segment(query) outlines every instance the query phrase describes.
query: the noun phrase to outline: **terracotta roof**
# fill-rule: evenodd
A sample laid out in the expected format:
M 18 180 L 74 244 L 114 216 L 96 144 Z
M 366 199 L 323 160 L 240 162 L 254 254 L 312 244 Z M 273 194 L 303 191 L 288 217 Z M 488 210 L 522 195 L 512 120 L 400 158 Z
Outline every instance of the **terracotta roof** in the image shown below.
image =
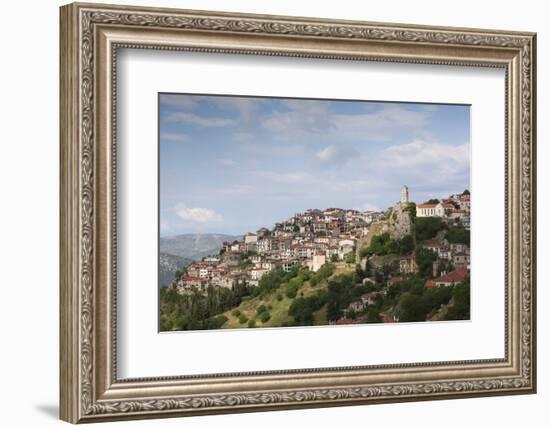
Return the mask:
M 456 282 L 461 281 L 468 277 L 470 273 L 468 269 L 466 268 L 461 268 L 453 271 L 447 274 L 436 279 L 434 279 L 438 282 Z
M 434 208 L 438 205 L 436 204 L 420 204 L 415 207 L 419 208 Z
M 436 284 L 435 280 L 428 280 L 427 282 L 426 280 L 425 286 L 428 287 L 435 287 L 436 285 Z
M 336 324 L 339 325 L 344 325 L 353 324 L 353 320 L 351 319 L 345 318 L 341 318 L 337 320 Z
M 422 245 L 422 246 L 426 248 L 446 248 L 446 245 L 439 243 L 433 242 L 429 242 Z
M 449 273 L 431 280 L 426 281 L 425 286 L 428 287 L 435 287 L 437 283 L 452 283 L 461 282 L 471 274 L 467 268 L 460 268 Z

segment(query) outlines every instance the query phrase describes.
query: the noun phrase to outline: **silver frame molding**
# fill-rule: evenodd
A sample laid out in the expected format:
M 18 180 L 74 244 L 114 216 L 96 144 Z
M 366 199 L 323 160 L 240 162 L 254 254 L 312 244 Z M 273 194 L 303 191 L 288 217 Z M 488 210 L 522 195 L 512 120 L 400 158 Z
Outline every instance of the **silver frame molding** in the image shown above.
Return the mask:
M 60 226 L 60 418 L 71 423 L 299 408 L 528 393 L 536 392 L 536 208 L 535 83 L 536 35 L 532 33 L 345 21 L 77 3 L 61 7 L 60 66 L 61 209 Z M 506 173 L 505 252 L 506 260 L 505 355 L 504 359 L 242 373 L 163 378 L 117 379 L 116 363 L 116 61 L 118 48 L 181 50 L 235 54 L 306 57 L 326 59 L 499 67 L 506 71 Z

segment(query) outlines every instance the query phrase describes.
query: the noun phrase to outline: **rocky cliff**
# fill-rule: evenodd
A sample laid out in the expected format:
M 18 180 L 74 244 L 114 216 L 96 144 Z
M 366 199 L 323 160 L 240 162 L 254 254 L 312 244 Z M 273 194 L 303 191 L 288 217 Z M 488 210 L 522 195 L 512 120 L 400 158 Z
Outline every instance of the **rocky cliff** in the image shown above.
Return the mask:
M 386 219 L 372 223 L 369 229 L 367 236 L 360 240 L 357 245 L 357 259 L 359 259 L 359 252 L 364 246 L 369 246 L 373 236 L 380 235 L 384 233 L 388 233 L 392 239 L 397 240 L 402 238 L 409 234 L 413 234 L 413 221 L 409 212 L 410 206 L 414 204 L 407 204 L 399 202 L 388 212 Z

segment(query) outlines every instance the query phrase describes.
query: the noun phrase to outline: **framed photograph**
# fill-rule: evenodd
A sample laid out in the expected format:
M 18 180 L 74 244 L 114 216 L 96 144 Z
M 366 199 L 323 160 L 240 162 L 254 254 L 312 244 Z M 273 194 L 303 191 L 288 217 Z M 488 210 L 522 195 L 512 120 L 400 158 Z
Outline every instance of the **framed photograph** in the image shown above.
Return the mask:
M 103 5 L 73 4 L 61 7 L 61 215 L 60 352 L 61 418 L 72 423 L 527 393 L 536 392 L 536 309 L 535 34 L 528 33 Z

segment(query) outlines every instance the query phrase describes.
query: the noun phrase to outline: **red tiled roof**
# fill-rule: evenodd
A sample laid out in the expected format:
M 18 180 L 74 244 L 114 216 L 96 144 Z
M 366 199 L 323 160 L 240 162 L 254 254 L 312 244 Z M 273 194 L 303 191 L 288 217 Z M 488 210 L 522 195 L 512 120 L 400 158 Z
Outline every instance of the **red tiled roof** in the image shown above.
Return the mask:
M 436 204 L 420 204 L 415 207 L 419 208 L 434 208 L 438 205 Z
M 427 282 L 426 280 L 425 286 L 428 287 L 435 287 L 436 285 L 436 284 L 435 280 L 428 280 Z
M 425 286 L 428 287 L 435 287 L 437 283 L 442 283 L 440 282 L 449 283 L 454 283 L 462 281 L 469 276 L 470 272 L 467 268 L 460 268 L 449 273 L 431 280 L 426 281 Z
M 463 280 L 467 277 L 468 277 L 470 273 L 468 269 L 466 268 L 461 268 L 453 271 L 447 274 L 436 279 L 439 282 L 458 282 Z
M 353 320 L 351 319 L 345 318 L 341 318 L 337 320 L 336 324 L 339 325 L 344 325 L 353 324 Z
M 440 243 L 430 242 L 422 245 L 423 247 L 428 248 L 444 248 L 447 246 L 445 245 Z

